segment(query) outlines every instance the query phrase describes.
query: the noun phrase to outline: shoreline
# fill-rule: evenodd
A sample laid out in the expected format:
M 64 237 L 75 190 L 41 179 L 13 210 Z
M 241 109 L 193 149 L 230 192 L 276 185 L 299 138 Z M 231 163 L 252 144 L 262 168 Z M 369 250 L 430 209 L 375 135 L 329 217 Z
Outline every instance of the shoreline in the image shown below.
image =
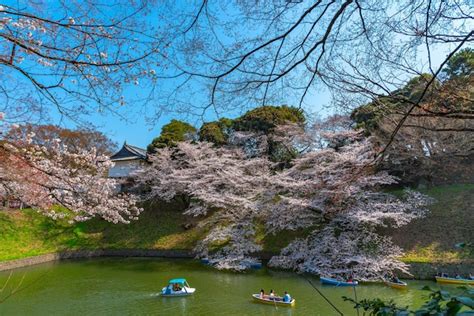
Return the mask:
M 58 252 L 0 262 L 0 272 L 55 261 L 89 258 L 106 257 L 116 257 L 120 258 L 133 257 L 148 257 L 178 259 L 194 259 L 195 256 L 192 250 L 182 250 L 178 249 L 174 250 L 138 249 L 102 249 L 98 250 L 81 250 Z M 466 262 L 458 263 L 416 263 L 418 262 L 409 263 L 412 276 L 405 279 L 428 280 L 433 280 L 435 275 L 440 272 L 447 273 L 451 275 L 467 275 L 474 272 L 474 260 L 467 260 Z M 262 260 L 267 260 L 273 255 L 267 252 L 256 253 L 255 256 Z

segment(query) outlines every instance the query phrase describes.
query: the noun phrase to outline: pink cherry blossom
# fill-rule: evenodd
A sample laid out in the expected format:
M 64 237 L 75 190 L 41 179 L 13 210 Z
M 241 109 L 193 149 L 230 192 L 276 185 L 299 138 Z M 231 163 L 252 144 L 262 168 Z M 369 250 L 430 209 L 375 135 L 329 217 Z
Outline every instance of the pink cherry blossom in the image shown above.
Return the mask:
M 136 219 L 141 210 L 136 205 L 137 200 L 131 194 L 121 194 L 117 191 L 119 184 L 116 180 L 105 177 L 112 163 L 107 157 L 96 154 L 95 150 L 89 151 L 84 150 L 77 153 L 71 151 L 58 140 L 52 140 L 50 146 L 40 146 L 32 143 L 31 133 L 23 144 L 14 144 L 4 143 L 0 144 L 0 187 L 2 192 L 20 199 L 28 205 L 53 218 L 66 217 L 76 221 L 83 221 L 95 217 L 99 217 L 114 223 L 127 223 L 131 220 Z M 57 205 L 67 208 L 67 212 L 59 212 L 53 208 Z
M 321 136 L 316 137 L 285 133 L 290 139 L 285 139 L 284 133 L 280 133 L 280 141 L 309 144 L 308 149 L 291 163 L 291 167 L 281 170 L 265 156 L 261 148 L 266 136 L 237 133 L 231 136 L 231 144 L 223 147 L 216 147 L 208 143 L 179 143 L 176 148 L 164 148 L 150 158 L 152 164 L 136 175 L 139 186 L 146 189 L 145 199 L 157 199 L 170 200 L 178 196 L 187 196 L 190 202 L 185 214 L 199 218 L 200 226 L 205 227 L 208 233 L 195 249 L 198 256 L 208 258 L 216 268 L 242 270 L 250 266 L 245 263 L 252 260 L 252 254 L 262 249 L 261 243 L 256 242 L 257 232 L 263 228 L 265 234 L 276 234 L 283 230 L 311 229 L 308 237 L 297 239 L 269 262 L 271 266 L 287 268 L 325 275 L 335 275 L 350 273 L 361 279 L 373 279 L 393 270 L 407 271 L 407 266 L 399 261 L 401 249 L 393 244 L 389 237 L 377 234 L 377 227 L 399 227 L 425 215 L 430 200 L 421 194 L 408 190 L 403 198 L 379 191 L 382 186 L 394 184 L 398 181 L 384 171 L 378 171 L 373 159 L 375 150 L 372 140 L 363 138 L 360 132 L 344 130 L 332 132 L 315 132 Z M 294 127 L 280 127 L 280 131 L 295 131 Z M 327 146 L 310 145 L 313 140 Z

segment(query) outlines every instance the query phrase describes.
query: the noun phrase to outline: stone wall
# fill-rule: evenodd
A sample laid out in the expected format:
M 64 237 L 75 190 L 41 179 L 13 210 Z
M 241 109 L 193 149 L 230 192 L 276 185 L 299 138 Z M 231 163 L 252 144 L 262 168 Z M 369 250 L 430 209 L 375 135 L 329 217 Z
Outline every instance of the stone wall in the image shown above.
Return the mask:
M 450 276 L 454 276 L 458 274 L 462 276 L 467 276 L 470 274 L 474 274 L 474 260 L 470 260 L 462 263 L 450 263 L 452 264 L 444 263 L 410 263 L 410 272 L 413 276 L 414 279 L 427 280 L 434 279 L 434 276 L 442 272 L 446 273 Z
M 192 251 L 182 250 L 158 250 L 136 249 L 106 249 L 104 250 L 89 250 L 71 251 L 56 253 L 42 255 L 20 259 L 3 262 L 0 262 L 0 271 L 2 271 L 24 267 L 47 262 L 67 259 L 101 257 L 151 257 L 174 258 L 194 258 Z

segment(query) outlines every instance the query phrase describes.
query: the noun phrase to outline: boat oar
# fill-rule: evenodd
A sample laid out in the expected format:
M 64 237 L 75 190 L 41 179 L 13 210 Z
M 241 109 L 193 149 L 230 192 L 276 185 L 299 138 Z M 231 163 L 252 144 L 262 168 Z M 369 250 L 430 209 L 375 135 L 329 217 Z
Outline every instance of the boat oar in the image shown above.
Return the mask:
M 273 301 L 273 305 L 275 305 L 275 309 L 278 310 L 278 306 L 276 306 L 275 296 L 271 297 L 269 294 L 268 299 L 271 301 Z

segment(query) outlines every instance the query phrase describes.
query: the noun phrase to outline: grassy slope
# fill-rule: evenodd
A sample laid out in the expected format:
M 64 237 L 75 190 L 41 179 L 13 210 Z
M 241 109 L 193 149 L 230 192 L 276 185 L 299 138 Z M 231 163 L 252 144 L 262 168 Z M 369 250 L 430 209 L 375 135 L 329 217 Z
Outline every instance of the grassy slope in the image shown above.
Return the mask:
M 152 211 L 145 212 L 141 215 L 139 220 L 128 224 L 111 224 L 99 219 L 72 225 L 64 222 L 51 220 L 31 210 L 22 211 L 14 211 L 0 212 L 0 261 L 14 259 L 64 250 L 112 248 L 181 249 L 190 249 L 203 233 L 196 228 L 186 230 L 182 227 L 183 217 L 180 213 L 167 210 L 159 213 Z
M 64 222 L 48 219 L 31 210 L 0 212 L 0 261 L 20 258 L 63 250 L 113 248 L 180 249 L 191 249 L 205 233 L 196 227 L 185 231 L 182 225 L 188 220 L 172 207 L 164 207 L 159 211 L 151 209 L 143 213 L 139 220 L 128 225 L 122 224 L 115 225 L 99 220 L 95 220 L 71 225 Z M 408 251 L 405 261 L 433 261 L 442 258 L 446 260 L 456 260 L 473 257 L 472 253 L 461 252 L 452 248 L 456 242 L 474 242 L 474 231 L 467 223 L 474 223 L 474 185 L 439 187 L 423 191 L 438 200 L 431 208 L 431 213 L 424 219 L 418 220 L 399 230 L 390 233 L 398 244 Z M 307 232 L 285 232 L 277 235 L 264 237 L 262 233 L 258 233 L 257 240 L 262 243 L 266 251 L 277 251 L 288 244 L 291 239 L 302 235 Z
M 430 206 L 430 212 L 425 218 L 417 220 L 391 233 L 395 243 L 401 246 L 405 250 L 406 254 L 403 259 L 407 262 L 425 262 L 442 261 L 446 262 L 467 259 L 474 259 L 474 255 L 473 251 L 456 249 L 455 244 L 460 243 L 469 243 L 474 244 L 474 184 L 460 185 L 441 186 L 419 191 L 435 198 L 436 202 Z

